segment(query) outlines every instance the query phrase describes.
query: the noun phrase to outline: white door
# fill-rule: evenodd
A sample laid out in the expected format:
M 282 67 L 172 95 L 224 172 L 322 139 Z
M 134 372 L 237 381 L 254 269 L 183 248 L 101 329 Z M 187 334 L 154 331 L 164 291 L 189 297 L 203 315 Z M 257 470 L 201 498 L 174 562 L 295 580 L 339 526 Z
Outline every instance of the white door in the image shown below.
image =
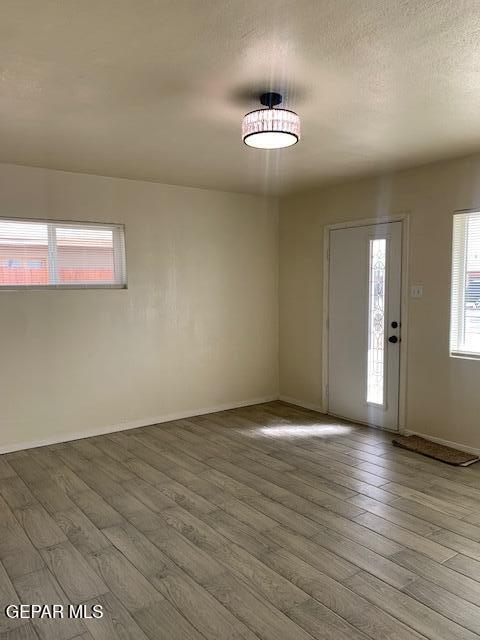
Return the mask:
M 331 230 L 329 247 L 328 374 L 328 401 L 329 413 L 353 420 L 393 430 L 398 429 L 401 295 L 402 222 L 389 223 Z

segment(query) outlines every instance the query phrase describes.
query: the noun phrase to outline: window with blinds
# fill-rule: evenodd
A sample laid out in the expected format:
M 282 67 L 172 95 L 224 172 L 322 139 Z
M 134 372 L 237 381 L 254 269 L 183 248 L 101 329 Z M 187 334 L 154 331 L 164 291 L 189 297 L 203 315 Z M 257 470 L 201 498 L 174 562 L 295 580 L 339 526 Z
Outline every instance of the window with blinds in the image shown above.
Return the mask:
M 57 288 L 126 288 L 126 275 L 124 229 L 122 225 L 0 218 L 0 289 Z
M 450 352 L 452 356 L 480 358 L 480 211 L 454 214 L 453 231 L 452 272 L 450 345 Z

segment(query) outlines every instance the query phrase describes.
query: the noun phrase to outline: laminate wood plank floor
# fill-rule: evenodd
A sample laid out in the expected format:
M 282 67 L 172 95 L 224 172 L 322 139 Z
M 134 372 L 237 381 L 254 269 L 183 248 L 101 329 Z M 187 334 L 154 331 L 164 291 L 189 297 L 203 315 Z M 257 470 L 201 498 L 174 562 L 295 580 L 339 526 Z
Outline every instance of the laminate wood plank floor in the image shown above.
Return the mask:
M 279 402 L 258 405 L 3 455 L 0 460 L 0 640 L 42 639 L 137 640 L 421 640 L 480 639 L 480 465 L 457 469 L 391 446 L 391 435 Z M 3 613 L 6 604 L 26 603 L 103 605 L 104 618 L 82 620 L 9 620 Z

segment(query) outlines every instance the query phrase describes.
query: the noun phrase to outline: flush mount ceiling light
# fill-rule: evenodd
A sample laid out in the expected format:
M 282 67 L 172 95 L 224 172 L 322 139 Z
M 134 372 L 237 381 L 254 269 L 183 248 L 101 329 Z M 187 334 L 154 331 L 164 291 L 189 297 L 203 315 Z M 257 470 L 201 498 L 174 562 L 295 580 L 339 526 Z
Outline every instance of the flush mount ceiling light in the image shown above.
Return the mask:
M 266 108 L 253 111 L 244 115 L 242 126 L 242 138 L 244 143 L 249 146 L 262 149 L 277 149 L 292 146 L 300 140 L 300 118 L 294 111 L 274 107 L 282 102 L 282 95 L 270 92 L 260 95 L 260 101 Z

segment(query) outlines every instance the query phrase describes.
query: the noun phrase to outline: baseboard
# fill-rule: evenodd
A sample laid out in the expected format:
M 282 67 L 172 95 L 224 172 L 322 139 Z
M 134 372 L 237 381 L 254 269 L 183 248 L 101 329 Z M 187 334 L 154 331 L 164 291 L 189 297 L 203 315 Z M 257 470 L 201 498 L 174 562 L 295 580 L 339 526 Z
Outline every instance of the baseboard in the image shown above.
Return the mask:
M 82 439 L 137 428 L 203 415 L 248 406 L 274 401 L 278 399 L 278 394 L 264 397 L 211 406 L 207 408 L 203 408 L 178 412 L 157 417 L 146 418 L 137 420 L 93 429 L 75 433 L 71 433 L 35 441 L 16 443 L 0 447 L 0 454 L 10 453 L 12 452 Z
M 406 429 L 401 429 L 400 433 L 407 435 L 417 435 L 437 443 L 474 454 L 480 456 L 480 448 L 477 448 L 446 440 L 426 434 Z M 278 399 L 289 404 L 294 405 L 321 413 L 324 413 L 321 406 L 310 403 L 287 396 L 279 395 Z M 384 431 L 390 432 L 394 435 L 400 432 L 383 429 L 374 425 L 364 425 Z
M 263 397 L 228 403 L 198 409 L 172 413 L 157 417 L 146 418 L 69 434 L 27 442 L 16 443 L 0 447 L 0 455 L 17 451 L 56 444 L 138 428 L 217 412 L 279 400 L 300 407 L 317 412 L 323 413 L 322 407 L 318 405 L 284 395 L 272 395 Z M 430 435 L 406 429 L 401 431 L 406 435 L 417 435 L 443 445 L 462 450 L 480 456 L 480 448 L 473 447 L 435 437 Z
M 288 396 L 280 395 L 278 398 L 278 400 L 307 409 L 321 413 L 324 413 L 322 408 L 320 405 L 316 405 L 294 398 Z
M 431 434 L 426 434 L 414 431 L 408 429 L 404 429 L 403 432 L 406 435 L 416 435 L 432 441 L 439 444 L 453 448 L 457 449 L 480 456 L 480 448 L 471 447 L 467 445 L 446 440 L 429 435 Z

